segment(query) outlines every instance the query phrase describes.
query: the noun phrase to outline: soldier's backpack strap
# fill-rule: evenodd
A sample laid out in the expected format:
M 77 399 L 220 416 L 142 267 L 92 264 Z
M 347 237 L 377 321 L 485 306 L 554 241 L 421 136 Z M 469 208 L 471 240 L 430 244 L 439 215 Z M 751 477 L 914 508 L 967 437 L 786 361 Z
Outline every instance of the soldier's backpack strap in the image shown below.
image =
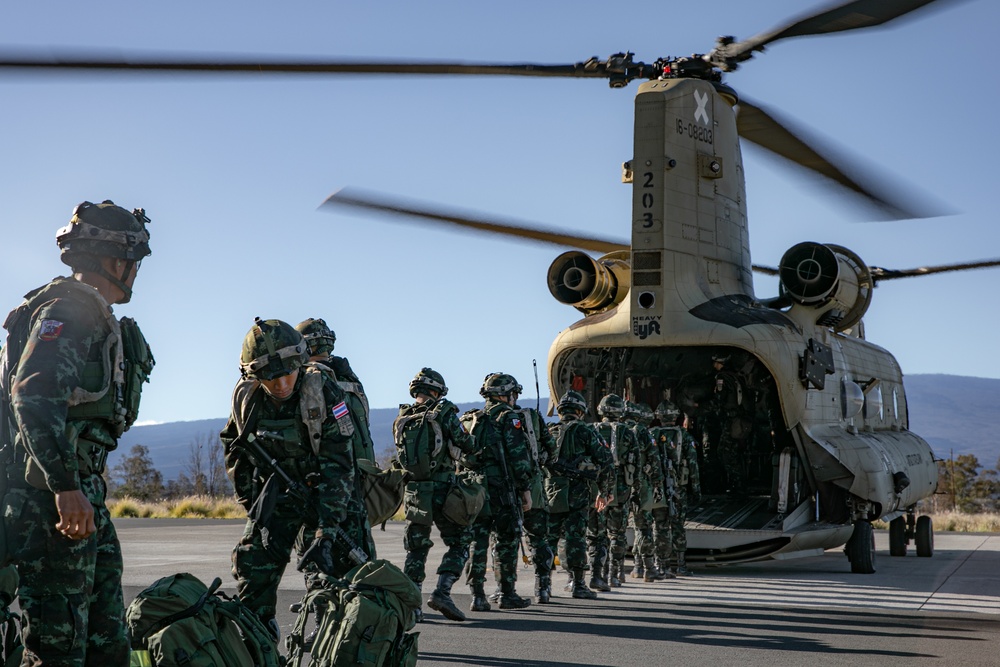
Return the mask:
M 301 418 L 307 430 L 312 450 L 315 455 L 319 454 L 322 437 L 322 430 L 327 414 L 327 407 L 323 389 L 325 382 L 324 374 L 320 369 L 308 363 L 302 366 L 303 375 L 300 386 L 300 400 L 299 404 Z
M 539 461 L 539 453 L 538 436 L 535 429 L 535 424 L 531 408 L 521 408 L 521 409 L 513 411 L 521 416 L 524 427 L 524 432 L 528 441 L 530 454 L 534 465 L 537 468 Z

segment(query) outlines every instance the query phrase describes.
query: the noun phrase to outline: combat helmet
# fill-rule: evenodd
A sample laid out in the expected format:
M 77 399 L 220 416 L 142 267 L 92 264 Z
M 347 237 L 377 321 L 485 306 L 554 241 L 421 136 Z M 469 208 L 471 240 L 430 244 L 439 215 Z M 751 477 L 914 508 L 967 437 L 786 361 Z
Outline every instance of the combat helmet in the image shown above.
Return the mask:
M 425 390 L 432 390 L 438 392 L 438 398 L 445 396 L 448 392 L 448 388 L 445 383 L 443 376 L 439 373 L 428 367 L 424 367 L 418 372 L 410 383 L 409 388 L 410 395 L 415 398 L 421 393 L 421 389 Z
M 655 415 L 662 425 L 673 425 L 681 413 L 673 403 L 669 401 L 661 401 L 655 409 Z
M 574 390 L 568 390 L 560 399 L 557 405 L 557 412 L 561 415 L 567 412 L 577 412 L 581 414 L 586 414 L 588 408 L 585 397 L 580 393 Z
M 114 284 L 124 292 L 124 303 L 130 300 L 133 290 L 123 282 L 132 270 L 131 263 L 138 262 L 150 254 L 149 235 L 146 225 L 150 220 L 143 209 L 135 209 L 131 212 L 114 204 L 111 200 L 105 200 L 98 205 L 87 201 L 76 206 L 69 224 L 58 230 L 56 234 L 56 242 L 61 251 L 60 260 L 78 272 L 96 272 Z M 100 262 L 100 257 L 111 257 L 125 260 L 129 263 L 120 275 L 116 276 L 106 272 Z
M 513 392 L 522 393 L 523 388 L 512 375 L 504 373 L 491 373 L 485 377 L 479 393 L 485 398 L 501 396 L 507 396 Z
M 612 420 L 620 419 L 625 413 L 625 401 L 617 394 L 612 393 L 603 397 L 599 403 L 597 409 L 598 413 L 601 417 L 605 417 Z
M 627 420 L 639 422 L 641 415 L 641 408 L 636 402 L 625 400 L 625 406 L 624 415 Z
M 654 411 L 645 403 L 639 403 L 637 404 L 639 412 L 637 420 L 644 426 L 648 426 L 654 419 Z
M 308 361 L 309 356 L 308 347 L 301 333 L 285 322 L 277 319 L 261 320 L 258 316 L 253 326 L 244 338 L 240 366 L 243 376 L 268 381 L 291 373 Z
M 331 330 L 324 320 L 319 318 L 310 318 L 299 323 L 299 324 L 294 328 L 302 334 L 308 346 L 310 356 L 329 356 L 333 351 L 335 346 L 336 336 L 335 332 Z

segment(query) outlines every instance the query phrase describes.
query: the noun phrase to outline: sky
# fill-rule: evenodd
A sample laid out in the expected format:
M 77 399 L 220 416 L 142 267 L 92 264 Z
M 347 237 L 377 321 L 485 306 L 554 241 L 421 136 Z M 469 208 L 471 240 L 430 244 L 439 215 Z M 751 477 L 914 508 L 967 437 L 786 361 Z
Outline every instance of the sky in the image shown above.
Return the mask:
M 579 318 L 578 312 L 553 300 L 546 287 L 546 271 L 560 249 L 317 209 L 327 196 L 346 185 L 591 235 L 629 239 L 630 192 L 620 181 L 621 163 L 631 157 L 633 98 L 638 83 L 612 91 L 605 81 L 499 77 L 137 76 L 0 73 L 0 253 L 0 308 L 14 308 L 26 292 L 65 272 L 53 239 L 79 201 L 111 199 L 127 209 L 146 208 L 154 254 L 141 265 L 133 301 L 114 310 L 138 320 L 158 361 L 140 409 L 143 423 L 226 417 L 242 341 L 256 316 L 291 322 L 322 316 L 337 333 L 337 353 L 350 358 L 375 408 L 409 401 L 407 383 L 423 365 L 443 372 L 456 402 L 478 400 L 478 388 L 489 371 L 512 372 L 533 398 L 532 359 L 538 363 L 544 397 L 548 350 L 557 333 Z M 871 264 L 895 269 L 1000 257 L 995 207 L 1000 141 L 993 33 L 1000 22 L 1000 4 L 969 0 L 872 30 L 781 41 L 725 78 L 737 90 L 957 213 L 917 221 L 867 222 L 867 213 L 751 146 L 744 148 L 752 261 L 775 266 L 787 248 L 806 240 L 845 245 Z M 0 50 L 192 56 L 568 64 L 629 49 L 642 61 L 709 51 L 718 35 L 752 36 L 824 4 L 809 0 L 718 0 L 709 6 L 677 2 L 408 2 L 38 2 L 0 4 Z M 883 282 L 865 319 L 867 338 L 893 352 L 906 375 L 927 372 L 1000 378 L 1000 356 L 990 352 L 1000 321 L 995 295 L 1000 269 Z M 776 279 L 758 276 L 754 288 L 761 299 L 777 294 Z

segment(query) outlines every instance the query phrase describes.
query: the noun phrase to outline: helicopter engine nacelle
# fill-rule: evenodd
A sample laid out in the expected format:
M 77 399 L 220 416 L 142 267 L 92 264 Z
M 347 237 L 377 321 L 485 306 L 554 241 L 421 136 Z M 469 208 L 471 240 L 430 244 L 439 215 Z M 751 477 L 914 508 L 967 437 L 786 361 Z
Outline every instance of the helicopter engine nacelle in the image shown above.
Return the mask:
M 550 266 L 547 280 L 550 292 L 560 302 L 574 307 L 588 315 L 595 314 L 609 309 L 622 302 L 628 294 L 630 286 L 629 251 L 612 252 L 596 260 L 585 253 L 578 251 L 569 251 L 557 257 Z
M 844 331 L 853 327 L 860 321 L 870 305 L 873 285 L 870 269 L 856 253 L 838 245 L 803 242 L 792 247 L 784 254 L 779 265 L 780 293 L 798 305 L 810 310 L 810 315 L 817 325 L 830 327 L 837 331 Z

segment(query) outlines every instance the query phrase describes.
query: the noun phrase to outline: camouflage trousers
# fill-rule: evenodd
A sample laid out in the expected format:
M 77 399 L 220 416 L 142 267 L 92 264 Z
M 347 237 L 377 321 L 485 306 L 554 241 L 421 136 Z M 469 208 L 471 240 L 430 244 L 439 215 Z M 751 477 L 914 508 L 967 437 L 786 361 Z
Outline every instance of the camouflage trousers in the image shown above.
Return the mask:
M 675 501 L 675 507 L 676 513 L 671 519 L 670 526 L 671 544 L 673 553 L 684 552 L 687 550 L 687 539 L 685 525 L 686 519 L 688 512 L 688 503 L 686 493 L 681 492 L 677 497 Z
M 634 557 L 650 557 L 654 555 L 654 546 L 653 531 L 654 521 L 651 512 L 636 509 L 632 514 L 632 518 L 635 534 L 635 540 L 632 553 Z
M 549 513 L 549 533 L 548 538 L 549 546 L 553 553 L 557 551 L 559 540 L 565 537 L 565 549 L 566 557 L 563 562 L 565 567 L 571 570 L 588 570 L 586 535 L 588 516 L 588 507 L 585 506 L 568 512 L 554 513 Z
M 610 541 L 607 528 L 607 511 L 598 511 L 592 505 L 588 511 L 586 535 L 587 552 L 592 564 L 596 562 L 603 563 L 607 558 L 609 553 Z
M 536 576 L 547 576 L 553 567 L 555 553 L 550 546 L 548 538 L 549 532 L 549 512 L 544 509 L 532 509 L 524 514 L 524 529 L 531 551 L 531 556 Z
M 237 582 L 237 592 L 242 601 L 263 620 L 275 617 L 278 586 L 294 549 L 300 558 L 315 540 L 316 525 L 305 521 L 302 507 L 297 503 L 279 501 L 268 523 L 266 547 L 263 530 L 248 520 L 243 536 L 232 552 L 232 573 Z M 354 542 L 372 558 L 376 557 L 366 513 L 358 502 L 350 502 L 346 520 L 340 526 Z M 304 574 L 307 590 L 314 590 L 319 584 L 319 570 L 311 564 Z M 349 569 L 342 572 L 333 572 L 334 576 L 343 576 Z
M 447 549 L 437 570 L 437 574 L 452 574 L 459 577 L 469 557 L 469 547 L 472 535 L 471 527 L 461 526 L 444 517 L 443 508 L 451 483 L 435 483 L 432 504 L 432 512 L 433 520 Z M 431 538 L 432 526 L 407 522 L 403 542 L 406 553 L 404 572 L 419 587 L 425 579 L 426 563 L 429 551 L 434 544 Z
M 727 477 L 727 490 L 741 492 L 745 490 L 746 480 L 746 465 L 744 453 L 744 443 L 732 437 L 730 423 L 726 422 L 723 427 L 718 444 L 718 458 L 724 469 Z
M 650 513 L 653 520 L 653 554 L 659 559 L 665 560 L 670 558 L 673 552 L 673 537 L 672 528 L 674 521 L 669 508 L 664 507 L 662 508 L 654 508 Z
M 624 559 L 627 549 L 627 532 L 630 505 L 624 503 L 605 509 L 608 536 L 610 543 L 610 553 L 613 560 L 620 561 Z
M 496 580 L 500 584 L 516 582 L 517 566 L 520 538 L 517 529 L 517 521 L 513 509 L 499 506 L 493 503 L 489 516 L 477 518 L 471 528 L 471 556 L 469 562 L 467 581 L 470 587 L 485 584 L 491 534 L 493 539 L 493 560 Z
M 129 646 L 126 633 L 121 582 L 123 564 L 119 541 L 105 504 L 106 488 L 100 475 L 83 476 L 80 488 L 94 507 L 97 532 L 85 540 L 70 540 L 54 530 L 59 518 L 53 493 L 28 486 L 23 482 L 23 468 L 9 470 L 11 485 L 3 499 L 3 516 L 13 560 L 20 578 L 18 594 L 23 623 L 24 665 L 63 667 L 126 667 L 129 663 Z

